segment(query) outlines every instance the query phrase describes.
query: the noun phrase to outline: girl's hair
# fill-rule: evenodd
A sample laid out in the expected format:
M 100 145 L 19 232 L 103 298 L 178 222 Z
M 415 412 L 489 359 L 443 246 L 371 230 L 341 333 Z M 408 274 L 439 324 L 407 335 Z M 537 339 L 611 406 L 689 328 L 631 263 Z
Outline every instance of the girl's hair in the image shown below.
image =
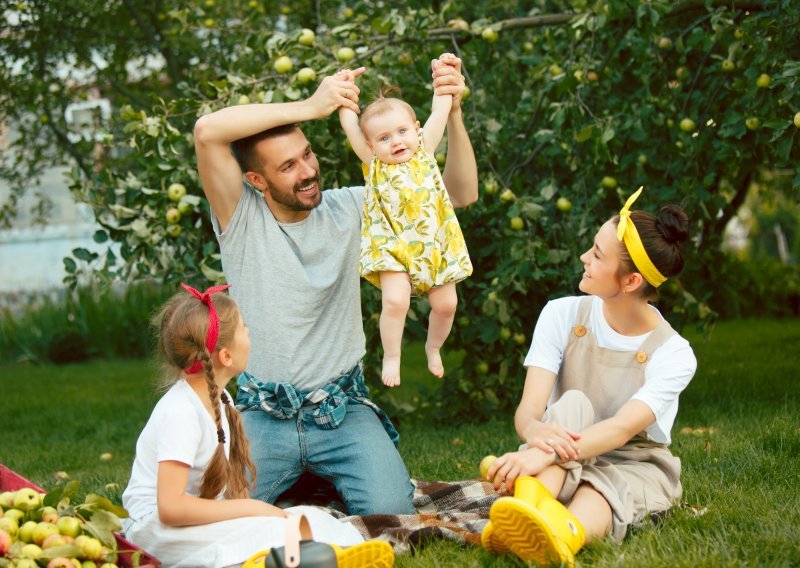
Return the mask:
M 226 498 L 247 498 L 252 484 L 247 479 L 255 480 L 255 467 L 249 452 L 249 443 L 245 435 L 239 413 L 230 403 L 230 399 L 223 388 L 221 394 L 214 379 L 213 353 L 209 353 L 205 345 L 209 322 L 209 307 L 185 291 L 171 297 L 153 319 L 153 324 L 158 333 L 157 350 L 164 369 L 164 387 L 174 384 L 180 377 L 180 371 L 189 368 L 197 359 L 202 361 L 218 434 L 222 429 L 219 401 L 223 401 L 230 430 L 230 460 L 226 459 L 222 434 L 219 443 L 205 471 L 201 484 L 199 497 L 215 499 L 224 488 Z M 226 294 L 216 293 L 211 297 L 219 319 L 219 335 L 217 347 L 231 347 L 241 317 L 235 301 Z
M 646 211 L 636 210 L 631 212 L 631 219 L 638 232 L 645 250 L 651 261 L 663 276 L 668 278 L 678 275 L 684 267 L 683 251 L 681 245 L 688 239 L 689 229 L 689 222 L 687 214 L 679 206 L 670 204 L 662 207 L 657 217 Z M 621 250 L 621 260 L 620 275 L 628 274 L 638 271 L 629 254 L 624 242 L 620 242 Z M 657 289 L 646 280 L 641 294 L 648 298 L 657 297 Z M 619 215 L 612 219 L 613 223 L 619 223 Z
M 400 93 L 400 89 L 394 85 L 390 87 L 381 87 L 378 98 L 366 106 L 361 113 L 360 122 L 362 132 L 364 132 L 364 126 L 368 119 L 398 108 L 405 110 L 409 113 L 413 121 L 417 120 L 415 112 L 411 106 L 401 99 L 392 96 Z

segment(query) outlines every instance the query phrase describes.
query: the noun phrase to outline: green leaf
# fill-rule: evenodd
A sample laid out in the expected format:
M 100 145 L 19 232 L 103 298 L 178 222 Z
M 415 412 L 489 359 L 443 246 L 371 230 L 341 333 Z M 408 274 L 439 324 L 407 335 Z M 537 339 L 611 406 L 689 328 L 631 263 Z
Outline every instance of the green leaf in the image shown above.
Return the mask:
M 590 124 L 582 129 L 578 132 L 574 134 L 575 140 L 580 143 L 584 142 L 590 138 L 594 129 L 594 125 Z
M 64 257 L 63 260 L 66 272 L 72 274 L 73 272 L 74 274 L 77 269 L 77 265 L 74 260 L 68 257 Z
M 128 514 L 127 510 L 120 506 L 116 505 L 106 498 L 95 494 L 90 494 L 85 497 L 84 504 L 93 511 L 99 511 L 101 510 L 109 512 L 120 518 L 127 518 Z
M 98 230 L 94 233 L 93 238 L 94 242 L 98 243 L 102 243 L 107 242 L 108 238 L 108 233 L 104 230 Z
M 70 544 L 66 545 L 54 546 L 43 550 L 39 558 L 43 560 L 50 560 L 61 557 L 66 558 L 78 557 L 82 555 L 82 550 L 77 546 Z
M 72 250 L 73 257 L 74 256 L 80 260 L 87 262 L 90 262 L 94 260 L 98 257 L 98 254 L 90 251 L 84 248 L 76 248 Z

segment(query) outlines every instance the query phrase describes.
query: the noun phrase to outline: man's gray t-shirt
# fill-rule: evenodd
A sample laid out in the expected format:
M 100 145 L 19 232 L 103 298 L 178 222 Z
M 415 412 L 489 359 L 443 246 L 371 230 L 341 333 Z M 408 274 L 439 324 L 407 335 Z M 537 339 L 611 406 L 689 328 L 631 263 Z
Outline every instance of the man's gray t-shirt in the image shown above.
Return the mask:
M 363 186 L 324 191 L 320 205 L 312 210 L 305 220 L 295 223 L 278 223 L 260 192 L 245 184 L 240 200 L 225 231 L 221 232 L 216 217 L 212 215 L 212 223 L 220 245 L 222 264 L 231 295 L 237 302 L 250 333 L 251 349 L 247 371 L 263 382 L 275 381 L 288 382 L 302 390 L 310 390 L 326 384 L 354 366 L 365 355 L 365 339 L 361 314 L 359 274 L 358 270 L 363 206 Z

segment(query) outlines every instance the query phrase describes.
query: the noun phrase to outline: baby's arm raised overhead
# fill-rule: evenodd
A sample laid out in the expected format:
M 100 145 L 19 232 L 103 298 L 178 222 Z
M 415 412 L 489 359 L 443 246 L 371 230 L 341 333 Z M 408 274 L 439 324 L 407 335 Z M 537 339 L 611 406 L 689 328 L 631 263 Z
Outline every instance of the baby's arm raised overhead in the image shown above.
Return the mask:
M 159 461 L 157 484 L 157 500 L 159 519 L 167 526 L 188 526 L 201 525 L 236 518 L 255 516 L 269 516 L 286 517 L 286 513 L 281 509 L 256 499 L 235 499 L 225 500 L 209 499 L 186 495 L 186 489 L 189 473 L 189 465 L 176 461 Z
M 430 153 L 434 153 L 444 133 L 453 101 L 452 95 L 438 95 L 434 94 L 431 113 L 424 126 L 423 133 L 423 142 L 425 150 Z
M 338 112 L 341 125 L 354 151 L 362 162 L 369 164 L 372 158 L 372 153 L 361 130 L 357 114 L 351 110 L 345 107 L 340 107 Z
M 345 106 L 340 106 L 338 110 L 339 114 L 340 123 L 354 151 L 362 162 L 369 163 L 372 157 L 372 152 L 360 127 L 357 113 L 353 110 Z M 355 78 L 359 75 L 355 75 L 352 71 L 345 69 L 336 73 L 335 78 L 343 79 L 352 84 L 353 88 L 353 93 L 358 93 L 358 89 L 355 85 Z

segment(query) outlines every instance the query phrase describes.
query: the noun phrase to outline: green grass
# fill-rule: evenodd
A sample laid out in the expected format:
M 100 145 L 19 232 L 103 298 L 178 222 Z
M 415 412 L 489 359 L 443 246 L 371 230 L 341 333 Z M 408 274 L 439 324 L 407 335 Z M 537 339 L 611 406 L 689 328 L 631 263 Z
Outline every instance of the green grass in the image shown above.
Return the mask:
M 698 374 L 681 398 L 681 406 L 673 435 L 673 452 L 683 460 L 684 504 L 656 526 L 647 526 L 631 532 L 621 546 L 598 542 L 578 555 L 580 566 L 790 566 L 800 564 L 797 532 L 800 527 L 800 374 L 796 352 L 800 341 L 800 319 L 775 321 L 752 320 L 720 323 L 709 338 L 690 336 L 699 361 Z M 119 491 L 106 492 L 105 485 L 112 482 L 124 487 L 129 475 L 136 439 L 157 397 L 153 388 L 155 371 L 149 362 L 117 360 L 62 366 L 0 365 L 0 461 L 46 488 L 54 483 L 53 473 L 62 469 L 81 482 L 83 491 L 94 491 L 119 499 Z M 401 452 L 414 478 L 451 480 L 475 477 L 481 456 L 513 450 L 517 443 L 510 415 L 485 424 L 464 423 L 441 428 L 409 416 L 401 422 Z M 522 566 L 516 559 L 493 557 L 479 549 L 440 541 L 422 550 L 418 555 L 398 558 L 397 567 L 448 566 Z M 406 351 L 402 386 L 394 393 L 398 402 L 413 402 L 422 384 L 435 396 L 439 381 L 425 373 L 421 345 L 411 345 Z M 683 429 L 713 428 L 715 433 L 681 433 Z M 109 462 L 99 461 L 102 452 L 111 452 L 115 458 Z M 704 508 L 707 513 L 697 516 L 692 508 Z

